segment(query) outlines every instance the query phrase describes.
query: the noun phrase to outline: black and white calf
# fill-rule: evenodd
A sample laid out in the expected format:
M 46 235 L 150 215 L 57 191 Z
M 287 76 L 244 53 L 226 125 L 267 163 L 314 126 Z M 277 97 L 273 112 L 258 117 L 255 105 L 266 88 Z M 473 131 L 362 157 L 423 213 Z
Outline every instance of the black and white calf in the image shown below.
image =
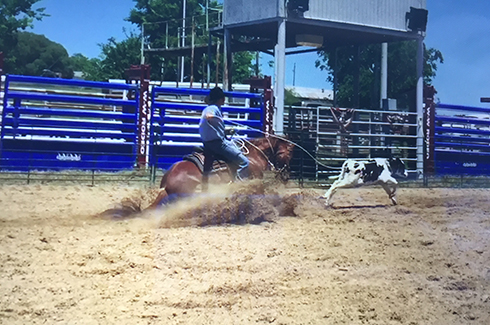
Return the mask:
M 326 198 L 326 205 L 330 205 L 330 200 L 335 192 L 340 188 L 349 187 L 354 187 L 372 184 L 380 184 L 389 196 L 393 204 L 397 205 L 396 192 L 398 182 L 393 176 L 407 177 L 407 172 L 404 163 L 398 158 L 393 159 L 379 158 L 373 158 L 375 159 L 361 160 L 354 160 L 348 159 L 343 163 L 341 172 L 338 179 L 336 180 L 325 194 L 323 198 Z

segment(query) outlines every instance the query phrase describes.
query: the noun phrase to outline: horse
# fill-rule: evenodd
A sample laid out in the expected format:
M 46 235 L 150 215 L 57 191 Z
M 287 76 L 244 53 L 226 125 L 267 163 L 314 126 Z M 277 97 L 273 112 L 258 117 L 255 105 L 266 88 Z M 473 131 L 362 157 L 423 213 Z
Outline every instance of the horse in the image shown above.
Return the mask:
M 127 217 L 139 212 L 154 210 L 164 204 L 169 203 L 179 198 L 189 196 L 195 193 L 198 187 L 203 181 L 203 174 L 202 165 L 192 157 L 204 156 L 196 151 L 181 160 L 173 164 L 162 177 L 158 194 L 155 200 L 146 209 L 142 210 L 135 206 L 111 209 L 105 211 L 100 215 L 109 216 Z M 268 136 L 249 140 L 238 138 L 237 141 L 241 143 L 243 151 L 249 160 L 249 170 L 250 178 L 255 179 L 262 179 L 266 171 L 271 170 L 276 173 L 276 179 L 284 183 L 288 182 L 290 169 L 289 164 L 293 154 L 294 144 L 286 139 L 276 136 Z M 229 166 L 221 162 L 220 167 L 212 171 L 209 176 L 210 183 L 228 183 L 233 181 L 233 166 Z
M 249 161 L 249 170 L 250 178 L 257 179 L 262 179 L 265 171 L 272 170 L 276 172 L 276 176 L 281 182 L 285 183 L 289 178 L 289 173 L 290 169 L 289 165 L 292 155 L 294 144 L 282 138 L 275 136 L 246 140 L 239 140 L 243 146 L 244 151 Z M 202 184 L 203 178 L 203 172 L 195 162 L 186 159 L 177 162 L 172 165 L 162 178 L 160 185 L 160 190 L 156 199 L 148 208 L 155 208 L 165 201 L 180 197 L 188 196 L 196 192 L 197 187 Z M 209 181 L 212 183 L 230 183 L 233 179 L 233 166 L 225 167 L 223 166 L 217 169 L 210 174 Z

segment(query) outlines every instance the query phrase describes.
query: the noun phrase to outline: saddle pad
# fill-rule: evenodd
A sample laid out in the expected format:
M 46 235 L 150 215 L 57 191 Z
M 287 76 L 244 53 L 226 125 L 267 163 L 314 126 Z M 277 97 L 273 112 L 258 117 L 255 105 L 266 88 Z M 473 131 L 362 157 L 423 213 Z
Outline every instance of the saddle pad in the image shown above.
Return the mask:
M 183 160 L 191 161 L 193 163 L 197 166 L 201 173 L 203 173 L 204 161 L 204 154 L 202 153 L 194 152 L 190 154 L 183 157 Z M 220 160 L 214 160 L 212 168 L 211 173 L 219 171 L 228 169 L 228 166 L 224 161 Z

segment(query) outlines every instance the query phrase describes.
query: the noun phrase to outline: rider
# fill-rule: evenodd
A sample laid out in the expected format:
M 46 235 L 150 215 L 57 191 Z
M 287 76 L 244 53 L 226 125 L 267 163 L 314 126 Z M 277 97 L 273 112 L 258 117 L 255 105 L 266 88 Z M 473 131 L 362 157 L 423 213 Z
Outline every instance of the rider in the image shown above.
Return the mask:
M 199 128 L 199 132 L 204 145 L 205 152 L 208 152 L 223 159 L 228 163 L 234 164 L 238 167 L 236 176 L 237 180 L 242 180 L 248 178 L 249 174 L 249 162 L 243 153 L 239 150 L 235 144 L 226 138 L 225 133 L 225 127 L 221 107 L 225 101 L 225 95 L 221 88 L 215 87 L 210 92 L 208 98 L 208 106 L 203 110 L 200 121 Z M 207 164 L 212 164 L 212 161 L 208 161 Z

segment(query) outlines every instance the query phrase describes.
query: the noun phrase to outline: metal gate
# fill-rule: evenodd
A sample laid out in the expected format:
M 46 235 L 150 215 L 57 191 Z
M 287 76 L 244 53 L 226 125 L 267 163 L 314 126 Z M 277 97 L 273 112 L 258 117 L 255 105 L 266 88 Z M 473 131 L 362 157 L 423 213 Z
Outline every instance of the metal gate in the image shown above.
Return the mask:
M 434 173 L 438 175 L 490 175 L 490 108 L 470 107 L 458 105 L 442 104 L 436 104 L 432 139 L 433 138 Z
M 292 165 L 297 177 L 301 180 L 311 180 L 316 182 L 320 185 L 328 183 L 328 177 L 338 173 L 338 169 L 332 169 L 327 167 L 340 167 L 346 158 L 361 159 L 380 157 L 400 157 L 406 164 L 408 170 L 412 177 L 416 177 L 417 149 L 417 113 L 398 111 L 384 111 L 361 109 L 346 109 L 326 107 L 309 108 L 305 107 L 289 107 L 285 124 L 285 128 L 290 139 L 299 143 L 305 150 L 296 149 Z
M 5 171 L 56 170 L 76 169 L 83 170 L 115 171 L 134 167 L 138 103 L 138 90 L 136 85 L 70 80 L 50 78 L 8 75 L 6 79 L 2 114 L 0 144 L 0 167 Z M 128 92 L 135 94 L 134 99 L 128 99 Z
M 204 99 L 210 92 L 205 89 L 190 89 L 155 87 L 152 91 L 152 122 L 150 128 L 150 165 L 159 168 L 165 169 L 192 151 L 193 147 L 202 145 L 198 131 L 198 125 L 202 111 L 206 106 Z M 235 128 L 239 137 L 256 137 L 262 134 L 255 129 L 261 130 L 264 126 L 264 107 L 262 94 L 253 93 L 225 92 L 228 102 L 222 108 L 226 124 Z

